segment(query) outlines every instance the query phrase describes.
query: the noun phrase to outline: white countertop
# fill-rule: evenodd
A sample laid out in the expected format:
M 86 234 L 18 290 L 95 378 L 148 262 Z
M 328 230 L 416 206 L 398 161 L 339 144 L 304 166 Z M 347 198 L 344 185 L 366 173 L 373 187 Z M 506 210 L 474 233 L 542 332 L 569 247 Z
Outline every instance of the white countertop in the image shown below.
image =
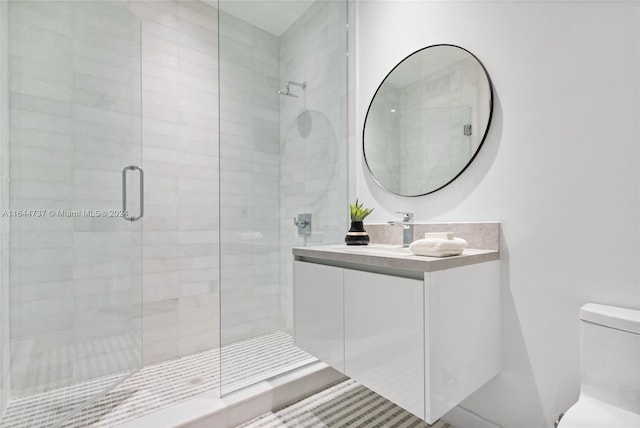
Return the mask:
M 293 248 L 293 254 L 298 260 L 313 259 L 320 261 L 327 261 L 394 269 L 424 272 L 431 272 L 496 260 L 500 258 L 499 251 L 493 250 L 465 249 L 461 255 L 445 257 L 432 257 L 415 255 L 405 248 L 399 245 L 379 244 L 372 244 L 361 246 L 351 246 L 341 244 L 335 245 L 300 247 Z

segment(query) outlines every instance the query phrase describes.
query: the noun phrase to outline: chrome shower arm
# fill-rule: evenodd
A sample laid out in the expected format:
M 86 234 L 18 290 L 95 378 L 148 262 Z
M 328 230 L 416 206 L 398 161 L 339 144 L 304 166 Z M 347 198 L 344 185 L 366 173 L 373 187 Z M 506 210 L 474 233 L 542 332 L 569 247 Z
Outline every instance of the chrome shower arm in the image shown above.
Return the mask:
M 289 88 L 289 86 L 292 85 L 300 87 L 304 90 L 305 88 L 306 90 L 307 85 L 306 81 L 301 83 L 293 81 L 287 81 L 286 84 L 288 90 Z

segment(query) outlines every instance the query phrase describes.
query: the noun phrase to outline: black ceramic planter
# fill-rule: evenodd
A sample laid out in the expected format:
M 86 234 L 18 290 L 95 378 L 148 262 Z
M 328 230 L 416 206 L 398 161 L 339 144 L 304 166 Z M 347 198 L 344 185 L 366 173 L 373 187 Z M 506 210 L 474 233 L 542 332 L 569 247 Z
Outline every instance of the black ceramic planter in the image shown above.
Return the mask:
M 345 243 L 348 245 L 366 245 L 370 242 L 370 238 L 368 234 L 365 229 L 362 221 L 352 221 L 350 228 L 345 237 Z

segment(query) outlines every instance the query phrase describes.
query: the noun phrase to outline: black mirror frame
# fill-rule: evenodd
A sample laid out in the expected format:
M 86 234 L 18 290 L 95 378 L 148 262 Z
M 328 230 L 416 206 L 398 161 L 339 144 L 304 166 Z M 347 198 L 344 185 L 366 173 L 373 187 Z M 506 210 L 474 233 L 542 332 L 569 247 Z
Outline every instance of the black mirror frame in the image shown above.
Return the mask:
M 384 189 L 396 195 L 408 197 L 418 197 L 430 194 L 442 189 L 450 184 L 454 181 L 466 170 L 476 157 L 480 151 L 485 141 L 492 122 L 494 102 L 494 90 L 492 81 L 486 68 L 482 62 L 472 53 L 468 50 L 457 45 L 451 44 L 434 44 L 417 50 L 406 56 L 388 72 L 379 85 L 374 94 L 369 104 L 363 126 L 362 145 L 363 157 L 368 171 L 375 182 Z M 477 148 L 469 160 L 461 170 L 452 178 L 449 181 L 437 188 L 428 192 L 414 195 L 405 195 L 390 190 L 379 181 L 371 169 L 367 160 L 365 146 L 366 125 L 373 102 L 384 83 L 391 73 L 405 61 L 412 56 L 420 52 L 430 48 L 445 46 L 453 47 L 465 51 L 476 60 L 483 70 L 488 82 L 490 99 L 489 106 L 489 115 L 484 133 Z

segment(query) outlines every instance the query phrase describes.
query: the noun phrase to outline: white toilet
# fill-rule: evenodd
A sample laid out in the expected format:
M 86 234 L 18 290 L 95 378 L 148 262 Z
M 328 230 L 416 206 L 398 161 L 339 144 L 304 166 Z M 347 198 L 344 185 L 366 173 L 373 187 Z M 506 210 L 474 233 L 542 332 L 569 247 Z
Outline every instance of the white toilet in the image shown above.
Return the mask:
M 558 428 L 585 428 L 589 427 L 612 428 L 640 428 L 640 310 L 635 310 L 590 303 L 581 307 L 581 387 L 579 399 L 561 418 Z

